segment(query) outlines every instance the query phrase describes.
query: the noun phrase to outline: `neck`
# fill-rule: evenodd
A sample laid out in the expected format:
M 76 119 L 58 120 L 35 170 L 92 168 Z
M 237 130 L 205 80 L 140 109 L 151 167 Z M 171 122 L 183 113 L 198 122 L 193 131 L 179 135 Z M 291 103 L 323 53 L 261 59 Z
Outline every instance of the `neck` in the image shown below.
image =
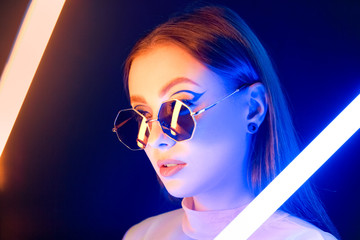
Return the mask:
M 193 209 L 199 211 L 223 210 L 236 208 L 247 204 L 251 202 L 254 197 L 246 187 L 242 186 L 238 186 L 238 188 L 234 191 L 225 187 L 219 188 L 215 191 L 211 191 L 203 192 L 199 195 L 193 196 L 193 200 L 194 204 Z

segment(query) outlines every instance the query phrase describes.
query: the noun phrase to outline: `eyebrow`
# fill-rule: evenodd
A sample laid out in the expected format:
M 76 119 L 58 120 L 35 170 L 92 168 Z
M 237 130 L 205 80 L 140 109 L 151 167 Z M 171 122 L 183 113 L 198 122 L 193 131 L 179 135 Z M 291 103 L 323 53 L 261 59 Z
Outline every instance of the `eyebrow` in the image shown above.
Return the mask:
M 197 86 L 201 86 L 199 84 L 195 82 L 188 78 L 184 77 L 179 77 L 172 80 L 168 83 L 161 89 L 159 93 L 159 97 L 163 97 L 171 88 L 178 84 L 183 83 L 190 83 Z M 147 104 L 147 102 L 144 97 L 137 95 L 135 95 L 130 97 L 130 101 L 133 102 L 137 102 Z
M 136 95 L 130 97 L 130 102 L 135 102 L 133 101 L 142 103 L 146 104 L 147 103 L 144 97 Z
M 195 82 L 188 78 L 183 77 L 179 77 L 172 80 L 168 83 L 161 89 L 159 93 L 159 97 L 162 97 L 174 86 L 181 83 L 190 83 L 194 85 L 199 86 L 199 84 Z

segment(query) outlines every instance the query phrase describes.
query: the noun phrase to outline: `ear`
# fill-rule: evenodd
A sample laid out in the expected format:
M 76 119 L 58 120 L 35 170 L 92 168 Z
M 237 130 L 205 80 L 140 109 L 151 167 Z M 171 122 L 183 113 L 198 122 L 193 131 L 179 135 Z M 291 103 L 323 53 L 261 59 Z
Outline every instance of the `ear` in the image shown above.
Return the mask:
M 254 124 L 258 127 L 260 126 L 265 118 L 268 108 L 268 96 L 265 88 L 263 84 L 261 83 L 254 83 L 248 87 L 248 110 L 247 120 L 248 124 Z

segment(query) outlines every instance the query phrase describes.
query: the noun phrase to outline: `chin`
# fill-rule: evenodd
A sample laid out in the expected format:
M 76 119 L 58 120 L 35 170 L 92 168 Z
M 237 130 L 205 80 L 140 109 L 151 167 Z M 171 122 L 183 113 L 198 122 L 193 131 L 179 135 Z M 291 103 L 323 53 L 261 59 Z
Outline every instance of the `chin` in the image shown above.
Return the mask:
M 190 196 L 185 186 L 183 181 L 176 179 L 171 179 L 167 180 L 162 180 L 162 182 L 170 195 L 177 198 L 182 198 Z
M 162 183 L 164 184 L 164 185 L 169 194 L 177 198 L 181 198 L 194 196 L 193 191 L 186 186 L 183 181 L 179 180 L 169 180 Z

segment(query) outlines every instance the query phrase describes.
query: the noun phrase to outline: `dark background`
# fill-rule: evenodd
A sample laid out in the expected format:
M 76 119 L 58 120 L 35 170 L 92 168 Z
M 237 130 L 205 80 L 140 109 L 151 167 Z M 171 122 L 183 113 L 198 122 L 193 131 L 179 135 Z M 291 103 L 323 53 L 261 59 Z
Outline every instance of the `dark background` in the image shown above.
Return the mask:
M 121 85 L 122 64 L 131 47 L 144 32 L 167 19 L 170 14 L 183 8 L 192 1 L 154 1 L 68 0 L 64 7 L 2 156 L 5 166 L 6 185 L 0 196 L 1 239 L 119 239 L 129 227 L 145 218 L 175 207 L 162 195 L 153 170 L 143 152 L 131 152 L 123 147 L 111 131 L 114 118 L 119 108 L 128 107 Z M 289 100 L 295 124 L 305 147 L 360 91 L 360 1 L 270 1 L 264 0 L 232 1 L 220 1 L 238 12 L 258 36 L 271 55 Z M 360 239 L 359 175 L 360 135 L 359 130 L 312 178 L 332 219 L 344 239 Z M 0 71 L 3 70 L 28 2 L 24 0 L 0 0 Z

